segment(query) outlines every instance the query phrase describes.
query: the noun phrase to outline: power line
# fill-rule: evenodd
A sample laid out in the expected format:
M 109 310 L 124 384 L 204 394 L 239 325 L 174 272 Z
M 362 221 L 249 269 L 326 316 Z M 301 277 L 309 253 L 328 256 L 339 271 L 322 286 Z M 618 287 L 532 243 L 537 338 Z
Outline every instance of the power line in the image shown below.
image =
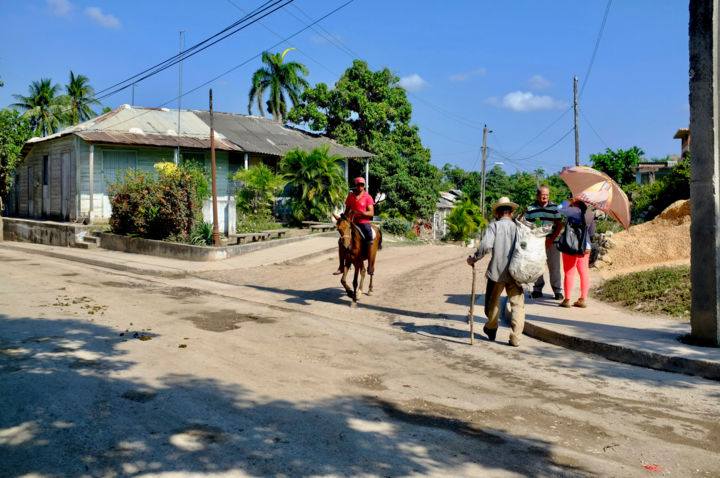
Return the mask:
M 262 5 L 251 12 L 251 14 L 247 14 L 239 20 L 212 36 L 175 55 L 174 55 L 163 61 L 153 66 L 146 69 L 139 73 L 99 91 L 95 93 L 101 94 L 116 87 L 134 79 L 156 68 L 163 66 L 169 62 L 180 58 L 183 54 L 183 52 L 190 52 L 214 38 L 245 21 L 253 15 L 257 13 L 257 11 L 266 6 L 273 1 L 281 1 L 279 0 L 268 0 Z
M 573 108 L 569 107 L 564 111 L 551 123 L 537 134 L 525 143 L 517 150 L 510 154 L 510 156 L 513 156 L 524 149 L 527 146 L 553 126 L 569 112 Z
M 581 97 L 586 86 L 594 63 L 599 46 L 604 30 L 612 2 L 612 0 L 608 0 L 608 1 L 600 28 L 588 68 L 584 77 L 582 87 L 580 91 L 579 96 Z
M 164 70 L 173 66 L 182 60 L 193 56 L 198 53 L 199 53 L 230 36 L 246 28 L 287 5 L 294 0 L 279 0 L 273 5 L 274 9 L 254 19 L 248 23 L 242 26 L 220 38 L 188 54 L 183 53 L 178 55 L 176 59 L 158 68 L 154 69 L 149 73 L 133 81 L 135 83 L 141 81 L 157 74 Z M 98 97 L 97 99 L 102 99 L 113 95 L 130 87 L 132 83 L 124 85 L 110 92 Z M 287 2 L 277 7 L 274 6 L 283 1 Z M 131 78 L 136 78 L 137 76 Z
M 610 149 L 608 145 L 604 140 L 597 132 L 590 122 L 586 115 L 584 114 L 583 110 L 579 108 L 580 113 L 583 118 L 591 129 L 602 143 L 604 144 L 606 148 Z
M 522 158 L 512 158 L 505 156 L 501 154 L 496 150 L 494 151 L 502 157 L 510 161 L 524 161 L 535 157 L 551 149 L 558 144 L 570 134 L 574 131 L 574 128 L 570 128 L 566 133 L 548 147 L 536 153 L 526 157 Z

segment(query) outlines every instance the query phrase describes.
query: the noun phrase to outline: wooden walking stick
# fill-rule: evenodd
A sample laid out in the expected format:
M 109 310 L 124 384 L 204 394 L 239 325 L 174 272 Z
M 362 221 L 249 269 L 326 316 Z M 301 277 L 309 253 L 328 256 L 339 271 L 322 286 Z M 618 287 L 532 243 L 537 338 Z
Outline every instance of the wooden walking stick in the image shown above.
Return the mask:
M 469 312 L 470 336 L 470 344 L 473 345 L 474 343 L 474 314 L 475 294 L 476 274 L 476 270 L 474 264 L 472 266 L 472 277 L 471 296 L 471 300 Z

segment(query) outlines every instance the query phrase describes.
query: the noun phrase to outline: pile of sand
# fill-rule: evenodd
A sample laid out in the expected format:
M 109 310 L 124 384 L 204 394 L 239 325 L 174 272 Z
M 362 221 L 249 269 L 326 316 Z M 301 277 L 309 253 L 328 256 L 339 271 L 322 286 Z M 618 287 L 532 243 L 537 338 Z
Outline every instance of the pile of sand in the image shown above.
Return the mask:
M 604 272 L 618 272 L 622 270 L 635 270 L 655 267 L 665 264 L 682 262 L 690 260 L 690 200 L 680 200 L 672 204 L 653 220 L 630 228 L 615 234 L 601 234 L 599 240 L 601 253 L 594 266 Z

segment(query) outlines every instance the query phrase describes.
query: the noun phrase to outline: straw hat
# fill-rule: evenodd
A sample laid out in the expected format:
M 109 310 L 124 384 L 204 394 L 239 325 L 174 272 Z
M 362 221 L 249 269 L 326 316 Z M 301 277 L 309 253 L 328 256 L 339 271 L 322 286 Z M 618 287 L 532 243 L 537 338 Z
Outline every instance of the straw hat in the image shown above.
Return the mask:
M 508 197 L 500 197 L 497 202 L 492 205 L 492 212 L 494 216 L 497 208 L 503 206 L 508 206 L 512 208 L 512 212 L 514 213 L 517 209 L 519 206 L 515 203 L 511 201 Z

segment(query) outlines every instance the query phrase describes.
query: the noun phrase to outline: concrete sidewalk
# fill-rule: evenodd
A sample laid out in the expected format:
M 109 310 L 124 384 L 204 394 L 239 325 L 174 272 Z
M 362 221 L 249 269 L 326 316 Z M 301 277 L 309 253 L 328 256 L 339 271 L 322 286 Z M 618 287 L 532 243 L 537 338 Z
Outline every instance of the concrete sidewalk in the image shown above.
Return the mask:
M 558 307 L 559 302 L 546 297 L 538 299 L 526 299 L 526 316 L 525 335 L 570 349 L 599 355 L 611 360 L 661 370 L 699 376 L 720 381 L 720 349 L 687 345 L 680 342 L 678 338 L 690 333 L 690 324 L 661 317 L 636 313 L 590 298 L 586 309 Z M 222 261 L 206 262 L 194 262 L 98 249 L 86 250 L 16 242 L 0 242 L 0 250 L 14 250 L 79 262 L 106 268 L 140 274 L 174 278 L 186 277 L 200 272 L 230 270 L 274 264 L 311 257 L 324 259 L 337 248 L 337 237 L 326 235 L 258 250 Z M 599 279 L 593 278 L 590 283 L 597 284 Z

